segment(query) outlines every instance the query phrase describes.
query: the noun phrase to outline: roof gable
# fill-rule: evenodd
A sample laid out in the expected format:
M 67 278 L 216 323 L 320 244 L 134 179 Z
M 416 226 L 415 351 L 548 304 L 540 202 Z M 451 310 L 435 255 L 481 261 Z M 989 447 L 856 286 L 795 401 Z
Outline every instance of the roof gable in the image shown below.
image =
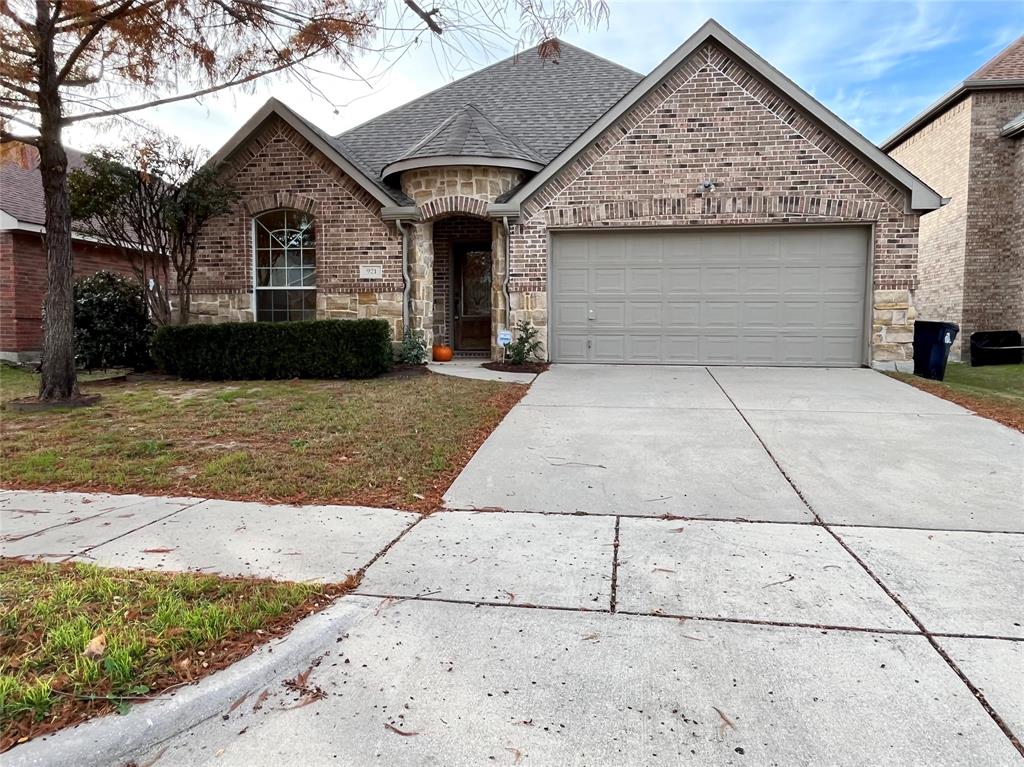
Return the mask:
M 731 57 L 763 79 L 797 108 L 814 120 L 817 125 L 839 138 L 853 153 L 862 158 L 884 177 L 906 191 L 911 209 L 924 211 L 939 208 L 942 198 L 934 191 L 760 57 L 713 20 L 709 20 L 681 46 L 557 156 L 544 170 L 509 196 L 503 207 L 513 212 L 559 175 L 572 161 L 673 75 L 707 44 L 717 45 Z M 802 117 L 789 107 L 786 121 Z
M 363 189 L 383 206 L 408 203 L 408 199 L 399 192 L 387 189 L 378 178 L 368 175 L 353 161 L 336 141 L 275 98 L 271 98 L 209 159 L 208 164 L 215 165 L 225 162 L 247 144 L 248 140 L 270 119 L 279 118 L 333 162 Z

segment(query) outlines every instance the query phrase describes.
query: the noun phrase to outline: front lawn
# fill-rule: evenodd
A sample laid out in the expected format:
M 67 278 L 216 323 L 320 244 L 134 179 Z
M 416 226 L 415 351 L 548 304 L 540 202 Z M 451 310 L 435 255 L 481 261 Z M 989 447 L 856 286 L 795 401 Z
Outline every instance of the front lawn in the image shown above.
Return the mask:
M 965 363 L 948 363 L 945 380 L 941 382 L 933 381 L 908 374 L 896 373 L 890 375 L 935 395 L 957 403 L 982 415 L 1024 432 L 1024 365 L 1006 365 L 973 367 Z
M 282 633 L 295 622 L 345 592 L 350 584 L 327 586 L 189 574 L 174 575 L 101 568 L 92 565 L 34 563 L 5 559 L 0 565 L 0 752 L 33 737 L 102 713 L 126 710 L 130 705 L 169 688 L 198 679 L 249 654 L 254 647 Z
M 360 381 L 258 381 L 206 383 L 154 380 L 83 385 L 83 391 L 103 394 L 102 402 L 91 408 L 30 413 L 3 412 L 0 430 L 0 484 L 6 487 L 62 489 L 183 495 L 277 502 L 357 504 L 423 510 L 436 509 L 441 495 L 482 441 L 527 390 L 521 386 L 431 374 Z M 36 376 L 0 365 L 0 391 L 5 400 L 35 392 Z

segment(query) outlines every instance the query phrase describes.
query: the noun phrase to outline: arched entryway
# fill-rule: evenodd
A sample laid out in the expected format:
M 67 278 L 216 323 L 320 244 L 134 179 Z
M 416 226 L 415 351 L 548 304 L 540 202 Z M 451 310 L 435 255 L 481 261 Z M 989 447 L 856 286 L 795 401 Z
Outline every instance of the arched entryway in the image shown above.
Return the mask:
M 457 354 L 468 356 L 476 355 L 485 356 L 490 352 L 492 332 L 493 254 L 493 224 L 490 220 L 466 216 L 452 216 L 434 221 L 433 230 L 434 260 L 434 339 L 452 346 Z

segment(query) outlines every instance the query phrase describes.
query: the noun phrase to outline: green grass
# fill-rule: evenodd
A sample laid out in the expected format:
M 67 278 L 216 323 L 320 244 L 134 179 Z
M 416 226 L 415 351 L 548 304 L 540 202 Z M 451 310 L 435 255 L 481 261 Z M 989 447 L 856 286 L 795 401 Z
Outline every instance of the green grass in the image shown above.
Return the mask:
M 938 382 L 903 373 L 890 373 L 893 377 L 933 394 L 955 402 L 983 416 L 1000 422 L 1007 426 L 1024 432 L 1024 365 L 1011 365 L 972 367 L 963 363 L 949 363 L 947 367 L 944 381 Z
M 1024 364 L 972 367 L 968 364 L 958 363 L 950 363 L 947 368 L 944 384 L 953 389 L 980 396 L 995 396 L 1013 399 L 1024 400 Z
M 0 741 L 0 751 L 24 739 L 108 710 L 124 710 L 132 701 L 179 683 L 190 681 L 245 655 L 250 649 L 343 589 L 338 587 L 241 579 L 227 579 L 209 575 L 148 573 L 102 568 L 85 564 L 55 564 L 0 560 Z M 83 654 L 89 642 L 102 634 L 106 645 L 100 657 L 90 658 Z
M 109 383 L 90 389 L 104 398 L 91 408 L 27 413 L 4 411 L 0 427 L 0 484 L 9 486 L 152 493 L 295 502 L 333 502 L 423 509 L 435 506 L 447 484 L 523 392 L 523 387 L 435 375 L 358 381 L 276 381 L 209 383 L 162 381 Z M 36 375 L 0 366 L 0 389 L 5 400 L 35 392 Z

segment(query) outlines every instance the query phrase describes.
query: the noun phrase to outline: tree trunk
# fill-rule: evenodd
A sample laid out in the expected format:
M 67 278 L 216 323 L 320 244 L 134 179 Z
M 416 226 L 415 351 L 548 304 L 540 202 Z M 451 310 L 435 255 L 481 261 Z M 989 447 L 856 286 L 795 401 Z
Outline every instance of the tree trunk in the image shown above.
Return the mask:
M 177 275 L 178 319 L 178 324 L 183 325 L 187 325 L 189 321 L 191 297 L 190 290 L 190 279 L 185 279 L 179 272 Z
M 73 266 L 71 246 L 71 218 L 67 186 L 67 158 L 62 142 L 62 106 L 53 47 L 53 23 L 47 3 L 37 1 L 37 29 L 40 38 L 38 103 L 40 111 L 39 154 L 45 205 L 45 235 L 47 266 L 47 289 L 44 305 L 42 361 L 39 399 L 46 401 L 59 401 L 74 398 L 79 395 L 75 365 L 74 342 Z

